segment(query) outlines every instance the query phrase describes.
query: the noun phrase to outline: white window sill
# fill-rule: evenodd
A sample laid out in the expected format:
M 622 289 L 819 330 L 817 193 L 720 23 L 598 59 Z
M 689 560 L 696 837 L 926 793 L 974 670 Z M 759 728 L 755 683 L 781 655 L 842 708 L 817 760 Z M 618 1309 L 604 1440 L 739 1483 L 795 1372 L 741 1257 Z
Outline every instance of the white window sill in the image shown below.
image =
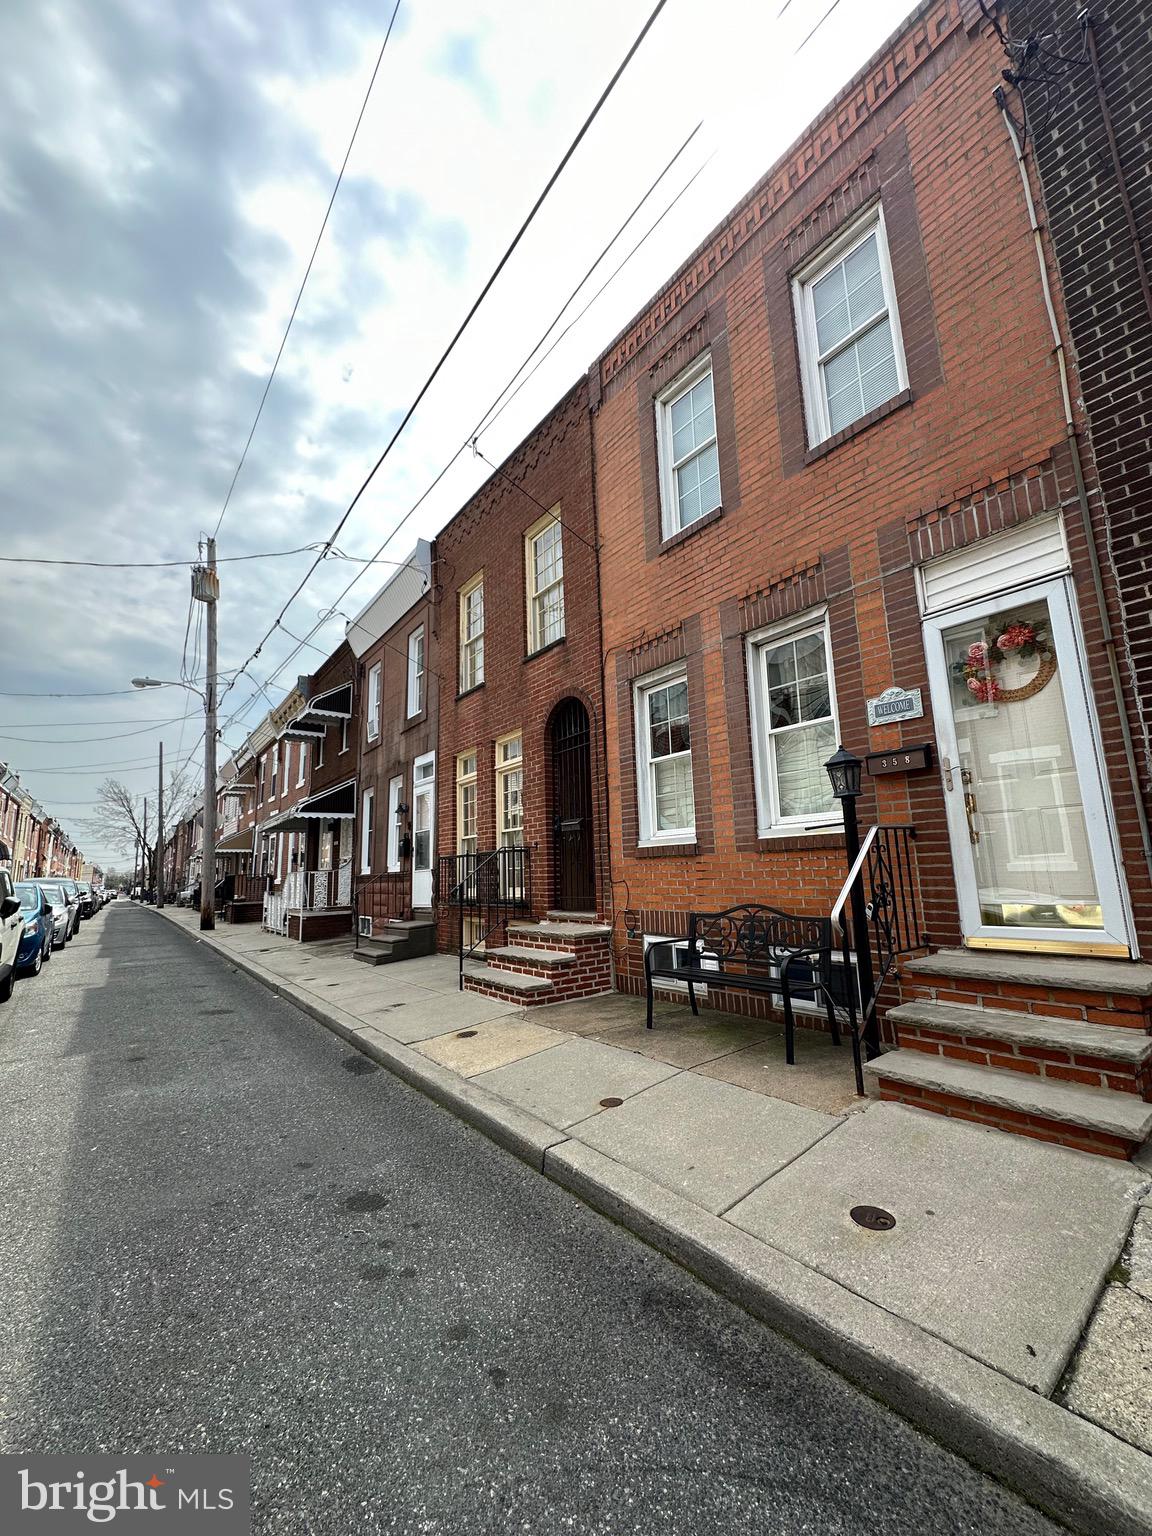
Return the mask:
M 826 822 L 799 822 L 791 824 L 776 824 L 766 828 L 758 828 L 757 835 L 760 840 L 791 838 L 801 836 L 816 836 L 837 834 L 843 832 L 843 822 L 839 820 Z
M 696 842 L 696 831 L 694 827 L 671 834 L 664 834 L 657 838 L 643 838 L 635 845 L 639 848 L 657 848 L 671 846 L 675 846 Z

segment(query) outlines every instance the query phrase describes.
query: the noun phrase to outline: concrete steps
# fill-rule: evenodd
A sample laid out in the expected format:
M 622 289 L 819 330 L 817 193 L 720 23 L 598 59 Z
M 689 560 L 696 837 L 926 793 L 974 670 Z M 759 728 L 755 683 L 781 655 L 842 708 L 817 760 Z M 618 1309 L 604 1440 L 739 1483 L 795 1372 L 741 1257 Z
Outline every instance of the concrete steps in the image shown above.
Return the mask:
M 508 923 L 506 944 L 486 948 L 483 964 L 466 964 L 464 974 L 464 989 L 530 1006 L 572 1000 L 612 990 L 611 927 L 550 914 L 543 922 L 525 921 Z
M 947 950 L 903 963 L 900 975 L 901 1003 L 886 1013 L 887 1031 L 901 1046 L 865 1067 L 872 1092 L 926 1109 L 1114 1157 L 1129 1157 L 1152 1132 L 1152 967 L 1130 961 L 975 950 Z
M 416 920 L 412 921 L 390 923 L 371 938 L 363 938 L 353 953 L 353 959 L 374 966 L 435 953 L 436 943 L 436 924 L 431 921 Z
M 866 1064 L 864 1071 L 869 1090 L 879 1097 L 963 1119 L 1113 1157 L 1129 1158 L 1152 1133 L 1152 1105 L 1132 1094 L 1059 1082 L 1032 1074 L 994 1069 L 898 1048 Z

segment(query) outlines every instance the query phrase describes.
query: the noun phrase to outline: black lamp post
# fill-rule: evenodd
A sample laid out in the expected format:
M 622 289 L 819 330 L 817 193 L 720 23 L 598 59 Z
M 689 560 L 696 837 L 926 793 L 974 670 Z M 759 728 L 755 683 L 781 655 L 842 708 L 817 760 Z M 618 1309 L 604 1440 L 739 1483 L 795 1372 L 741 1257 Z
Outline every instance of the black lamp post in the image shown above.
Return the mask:
M 853 939 L 863 1018 L 863 1034 L 868 1060 L 879 1054 L 879 1032 L 874 993 L 875 989 L 868 916 L 864 892 L 863 869 L 854 879 L 850 894 Z M 833 796 L 841 802 L 844 827 L 845 852 L 849 871 L 854 866 L 860 851 L 860 843 L 856 801 L 861 792 L 862 760 L 841 746 L 825 765 L 831 783 Z M 846 977 L 846 984 L 851 986 L 851 977 Z

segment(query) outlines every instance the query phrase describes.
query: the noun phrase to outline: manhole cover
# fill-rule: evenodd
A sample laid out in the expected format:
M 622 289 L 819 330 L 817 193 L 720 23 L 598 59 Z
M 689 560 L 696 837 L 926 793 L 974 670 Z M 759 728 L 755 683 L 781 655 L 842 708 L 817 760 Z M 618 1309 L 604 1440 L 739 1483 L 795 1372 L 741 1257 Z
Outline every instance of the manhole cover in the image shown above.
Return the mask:
M 463 1039 L 472 1038 L 479 1034 L 477 1030 L 470 1029 L 457 1032 L 456 1037 Z
M 852 1220 L 857 1224 L 869 1230 L 878 1231 L 891 1230 L 896 1224 L 896 1218 L 892 1213 L 879 1207 L 868 1205 L 861 1205 L 852 1208 L 849 1213 Z
M 620 1107 L 623 1103 L 623 1098 L 613 1096 L 604 1098 L 599 1101 L 601 1107 L 606 1108 L 611 1108 Z

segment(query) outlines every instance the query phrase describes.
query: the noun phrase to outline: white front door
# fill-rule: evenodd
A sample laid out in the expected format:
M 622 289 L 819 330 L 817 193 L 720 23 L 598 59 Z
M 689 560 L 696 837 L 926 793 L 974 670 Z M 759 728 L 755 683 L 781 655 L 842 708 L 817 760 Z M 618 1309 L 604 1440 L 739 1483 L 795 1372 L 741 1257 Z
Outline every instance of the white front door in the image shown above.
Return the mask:
M 414 908 L 430 908 L 432 904 L 432 878 L 435 814 L 435 753 L 430 753 L 415 760 L 413 767 L 413 803 L 412 904 Z
M 1074 617 L 1070 579 L 1059 578 L 979 600 L 926 620 L 925 632 L 940 761 L 965 942 L 972 946 L 1056 950 L 1076 947 L 1100 953 L 1129 954 L 1129 926 L 1094 716 L 1081 660 L 1083 643 Z

